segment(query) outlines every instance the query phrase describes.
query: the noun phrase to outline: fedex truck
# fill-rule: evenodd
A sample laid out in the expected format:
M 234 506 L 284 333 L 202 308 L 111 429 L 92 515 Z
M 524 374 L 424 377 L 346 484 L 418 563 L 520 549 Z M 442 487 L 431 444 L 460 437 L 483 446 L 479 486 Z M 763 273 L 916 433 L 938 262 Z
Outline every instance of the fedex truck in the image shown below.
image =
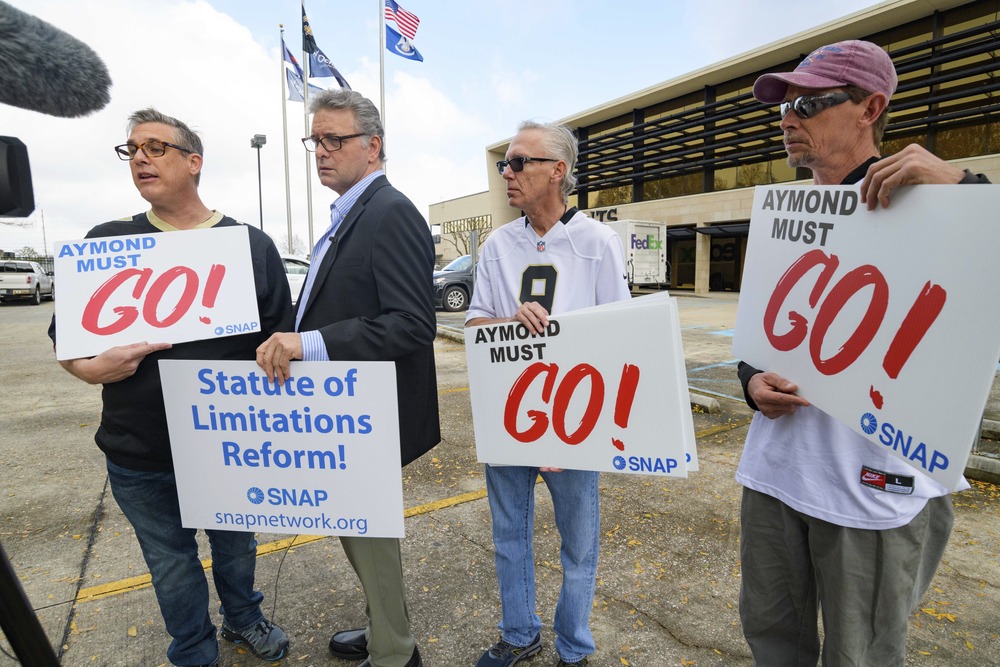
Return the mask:
M 604 223 L 618 234 L 622 243 L 629 287 L 640 286 L 662 288 L 670 283 L 670 267 L 667 257 L 667 224 L 653 221 L 622 220 Z

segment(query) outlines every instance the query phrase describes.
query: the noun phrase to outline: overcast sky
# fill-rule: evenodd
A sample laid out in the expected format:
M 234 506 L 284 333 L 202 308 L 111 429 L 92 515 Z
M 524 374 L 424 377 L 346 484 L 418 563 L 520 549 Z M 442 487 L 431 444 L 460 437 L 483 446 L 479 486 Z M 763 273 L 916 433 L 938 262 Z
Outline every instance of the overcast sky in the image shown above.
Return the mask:
M 429 204 L 486 190 L 485 146 L 511 136 L 522 119 L 554 121 L 877 4 L 864 0 L 810 3 L 799 0 L 617 0 L 510 0 L 505 2 L 434 0 L 409 0 L 400 4 L 422 20 L 414 43 L 425 59 L 421 64 L 385 53 L 386 127 L 389 180 L 412 199 L 426 217 Z M 257 156 L 249 141 L 255 133 L 268 136 L 261 155 L 264 230 L 284 244 L 286 221 L 279 24 L 284 23 L 287 45 L 301 61 L 301 12 L 298 0 L 10 0 L 10 4 L 58 27 L 91 46 L 106 63 L 113 81 L 110 105 L 81 119 L 63 119 L 0 104 L 0 134 L 19 138 L 28 146 L 37 211 L 16 225 L 0 224 L 0 250 L 52 247 L 54 242 L 81 238 L 93 225 L 149 209 L 132 186 L 127 164 L 116 159 L 111 147 L 124 142 L 127 115 L 147 105 L 185 121 L 202 136 L 206 154 L 200 190 L 205 204 L 247 223 L 259 224 Z M 379 105 L 379 0 L 307 0 L 306 9 L 317 42 L 353 87 Z M 306 135 L 302 103 L 286 102 L 293 235 L 308 240 L 304 150 L 299 140 Z M 327 226 L 329 205 L 336 195 L 318 183 L 310 162 L 315 235 Z M 332 79 L 315 79 L 318 86 L 336 85 Z

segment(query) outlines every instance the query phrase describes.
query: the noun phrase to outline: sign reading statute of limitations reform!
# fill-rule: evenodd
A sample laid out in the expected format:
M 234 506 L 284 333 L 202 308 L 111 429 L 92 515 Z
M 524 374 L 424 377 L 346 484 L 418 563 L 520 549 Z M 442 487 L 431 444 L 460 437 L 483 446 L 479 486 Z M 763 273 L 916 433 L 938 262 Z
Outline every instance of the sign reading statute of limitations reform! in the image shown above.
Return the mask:
M 953 489 L 963 473 L 993 380 L 1000 349 L 1000 273 L 996 259 L 1000 230 L 995 214 L 1000 208 L 1000 185 L 921 185 L 896 189 L 889 207 L 867 211 L 856 186 L 769 186 L 756 189 L 732 353 L 758 368 L 776 372 L 797 384 L 801 395 L 884 450 Z
M 478 460 L 491 464 L 561 467 L 571 469 L 686 477 L 689 471 L 697 471 L 697 457 L 676 302 L 667 295 L 653 295 L 552 316 L 544 335 L 533 335 L 520 323 L 491 324 L 465 329 L 467 359 Z
M 255 362 L 225 361 L 163 360 L 159 362 L 183 526 L 189 527 L 295 534 L 402 537 L 404 533 L 395 366 L 392 362 L 291 362 L 292 376 L 281 386 L 271 383 Z
M 175 343 L 260 331 L 260 327 L 247 227 L 227 226 L 208 229 L 94 238 L 55 243 L 55 272 L 59 280 L 59 297 L 56 301 L 57 359 L 62 360 L 96 355 L 112 347 L 144 341 Z

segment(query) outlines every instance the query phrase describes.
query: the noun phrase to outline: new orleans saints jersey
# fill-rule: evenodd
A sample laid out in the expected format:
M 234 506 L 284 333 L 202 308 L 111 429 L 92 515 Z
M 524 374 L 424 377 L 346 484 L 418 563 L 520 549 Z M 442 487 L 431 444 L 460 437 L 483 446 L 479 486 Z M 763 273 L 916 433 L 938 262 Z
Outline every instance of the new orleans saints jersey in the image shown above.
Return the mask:
M 497 319 L 513 317 L 522 302 L 533 301 L 540 303 L 551 315 L 630 298 L 620 239 L 611 229 L 580 212 L 576 213 L 565 222 L 558 223 L 540 238 L 523 216 L 494 231 L 484 243 L 478 265 L 474 293 L 466 319 L 483 318 Z

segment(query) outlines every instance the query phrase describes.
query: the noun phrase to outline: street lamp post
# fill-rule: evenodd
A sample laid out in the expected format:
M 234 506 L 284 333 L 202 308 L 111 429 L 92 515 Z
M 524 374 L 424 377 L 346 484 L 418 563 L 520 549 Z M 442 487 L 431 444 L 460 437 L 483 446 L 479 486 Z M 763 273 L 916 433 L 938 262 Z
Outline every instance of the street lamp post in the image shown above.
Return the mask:
M 260 214 L 260 229 L 263 230 L 263 219 L 262 196 L 261 171 L 260 152 L 261 147 L 265 145 L 266 141 L 266 135 L 260 134 L 255 134 L 251 140 L 251 147 L 257 149 L 258 175 L 258 187 Z

